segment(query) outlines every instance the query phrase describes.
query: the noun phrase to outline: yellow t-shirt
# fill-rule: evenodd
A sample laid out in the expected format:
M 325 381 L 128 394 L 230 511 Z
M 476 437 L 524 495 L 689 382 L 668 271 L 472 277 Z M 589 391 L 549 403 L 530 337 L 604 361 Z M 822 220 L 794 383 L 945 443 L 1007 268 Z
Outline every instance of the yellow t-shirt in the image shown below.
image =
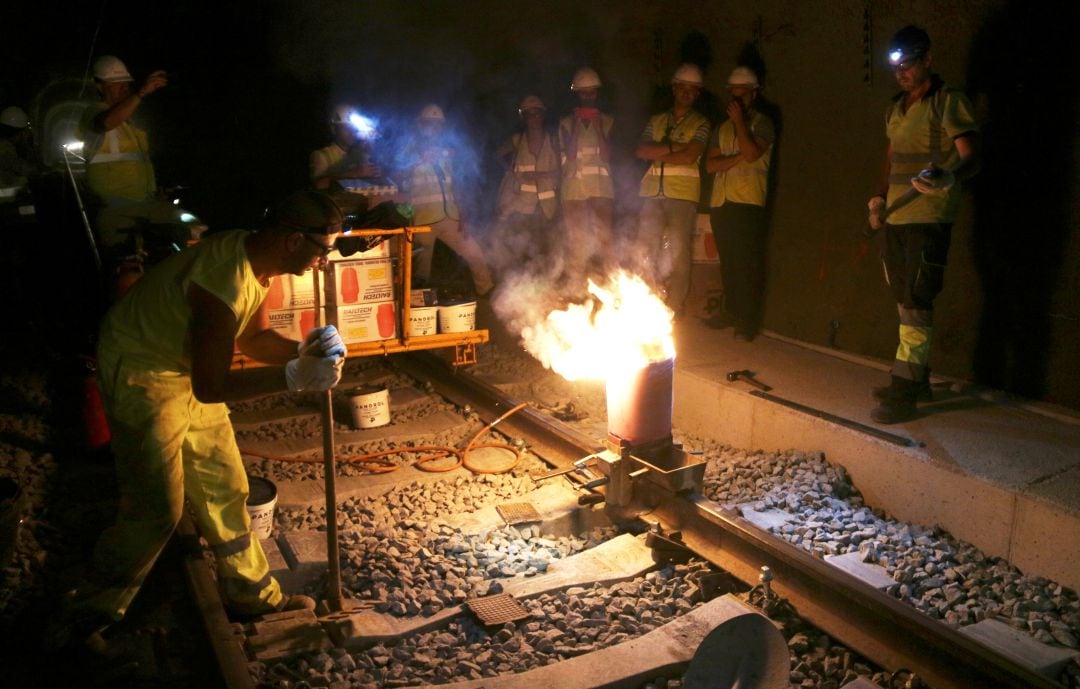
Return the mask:
M 146 369 L 189 374 L 191 369 L 191 314 L 187 297 L 188 288 L 193 282 L 219 298 L 235 315 L 238 326 L 233 338 L 243 331 L 262 303 L 269 288 L 259 283 L 252 270 L 245 247 L 249 232 L 237 230 L 212 236 L 170 257 L 147 272 L 107 314 L 100 328 L 99 351 Z

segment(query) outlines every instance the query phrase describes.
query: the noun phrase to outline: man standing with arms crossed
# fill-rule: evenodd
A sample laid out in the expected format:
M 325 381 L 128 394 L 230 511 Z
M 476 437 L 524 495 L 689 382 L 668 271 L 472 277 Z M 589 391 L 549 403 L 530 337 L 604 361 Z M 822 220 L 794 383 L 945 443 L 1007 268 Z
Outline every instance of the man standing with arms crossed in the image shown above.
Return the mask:
M 671 84 L 674 100 L 672 109 L 652 116 L 644 129 L 635 152 L 636 157 L 651 163 L 641 182 L 640 192 L 643 202 L 638 233 L 639 248 L 650 261 L 655 260 L 653 279 L 664 288 L 665 302 L 678 319 L 682 317 L 690 284 L 691 256 L 691 240 L 701 188 L 699 161 L 708 141 L 710 125 L 708 119 L 693 108 L 703 86 L 703 76 L 700 68 L 692 64 L 683 64 L 675 71 Z
M 978 132 L 971 104 L 962 92 L 946 85 L 931 69 L 930 36 L 922 29 L 909 25 L 896 33 L 890 41 L 888 58 L 902 91 L 894 98 L 886 113 L 886 133 L 889 140 L 884 173 L 878 187 L 879 193 L 869 200 L 869 219 L 872 229 L 886 229 L 882 254 L 886 278 L 896 300 L 899 314 L 899 343 L 891 372 L 891 384 L 872 391 L 881 404 L 870 413 L 873 420 L 886 425 L 910 420 L 916 416 L 916 401 L 929 397 L 929 356 L 932 333 L 933 302 L 942 288 L 952 226 L 957 214 L 960 198 L 958 183 L 976 174 L 978 166 Z

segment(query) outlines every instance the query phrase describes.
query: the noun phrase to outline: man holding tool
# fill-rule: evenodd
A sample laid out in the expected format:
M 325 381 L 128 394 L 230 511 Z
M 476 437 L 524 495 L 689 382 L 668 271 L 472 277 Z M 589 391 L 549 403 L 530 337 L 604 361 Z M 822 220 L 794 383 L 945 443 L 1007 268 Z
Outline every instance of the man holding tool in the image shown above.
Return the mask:
M 312 329 L 302 344 L 271 330 L 264 300 L 272 278 L 289 273 L 300 275 L 324 261 L 342 229 L 343 214 L 326 194 L 310 191 L 291 195 L 280 205 L 268 226 L 256 232 L 234 231 L 217 234 L 155 265 L 110 311 L 101 324 L 98 361 L 101 389 L 111 432 L 120 493 L 119 513 L 115 523 L 102 534 L 94 552 L 94 572 L 73 594 L 59 636 L 92 649 L 106 644 L 104 628 L 122 619 L 184 512 L 186 499 L 200 532 L 214 552 L 223 598 L 231 613 L 247 616 L 315 605 L 308 597 L 284 595 L 272 576 L 258 538 L 253 539 L 246 505 L 248 482 L 225 402 L 281 391 L 328 391 L 339 382 L 346 349 L 334 326 Z M 275 367 L 240 373 L 230 370 L 236 346 L 246 355 Z
M 958 183 L 976 174 L 978 131 L 971 104 L 962 92 L 946 85 L 931 69 L 930 38 L 925 31 L 912 25 L 899 30 L 890 41 L 888 59 L 901 89 L 886 112 L 887 156 L 878 194 L 869 200 L 869 222 L 872 230 L 886 229 L 882 254 L 886 278 L 896 299 L 900 318 L 898 347 L 888 386 L 874 389 L 874 395 L 881 403 L 870 414 L 874 420 L 885 425 L 914 419 L 917 399 L 929 397 L 929 357 L 932 329 L 933 301 L 942 288 L 952 226 L 958 211 L 960 197 Z

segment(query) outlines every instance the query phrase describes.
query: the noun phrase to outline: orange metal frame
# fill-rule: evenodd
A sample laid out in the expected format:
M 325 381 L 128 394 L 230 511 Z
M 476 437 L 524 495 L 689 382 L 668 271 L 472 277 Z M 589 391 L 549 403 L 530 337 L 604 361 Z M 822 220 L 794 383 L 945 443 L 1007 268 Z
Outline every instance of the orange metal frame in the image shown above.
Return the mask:
M 399 302 L 397 330 L 398 336 L 390 339 L 347 345 L 347 358 L 380 355 L 449 347 L 455 347 L 455 366 L 476 364 L 476 345 L 485 343 L 490 339 L 487 329 L 458 333 L 445 333 L 423 336 L 409 336 L 408 327 L 411 308 L 409 295 L 412 273 L 412 256 L 413 234 L 432 231 L 428 226 L 388 229 L 366 229 L 352 230 L 348 235 L 352 237 L 401 236 L 398 259 L 401 270 L 394 272 L 394 290 Z M 267 365 L 238 353 L 233 357 L 232 370 L 240 370 L 263 367 Z M 316 302 L 315 307 L 316 317 L 321 320 L 320 287 L 320 270 L 316 269 L 314 274 Z

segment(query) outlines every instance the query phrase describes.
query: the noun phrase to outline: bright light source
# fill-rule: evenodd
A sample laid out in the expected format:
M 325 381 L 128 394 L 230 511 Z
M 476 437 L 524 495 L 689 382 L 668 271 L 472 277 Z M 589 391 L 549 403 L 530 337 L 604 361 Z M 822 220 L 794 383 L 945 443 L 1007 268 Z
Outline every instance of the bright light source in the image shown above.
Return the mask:
M 899 62 L 904 54 L 899 50 L 895 50 L 890 52 L 888 57 L 891 64 L 895 64 Z
M 354 112 L 349 115 L 349 121 L 361 138 L 369 140 L 374 138 L 377 134 L 376 128 L 378 123 L 373 119 Z
M 74 141 L 63 144 L 62 147 L 66 152 L 75 152 L 82 151 L 84 147 L 84 142 L 80 141 Z
M 196 220 L 195 216 L 191 214 L 183 211 L 180 215 L 180 220 L 183 222 L 191 222 Z
M 173 199 L 172 204 L 178 206 L 180 202 L 180 200 L 178 197 L 177 199 Z

